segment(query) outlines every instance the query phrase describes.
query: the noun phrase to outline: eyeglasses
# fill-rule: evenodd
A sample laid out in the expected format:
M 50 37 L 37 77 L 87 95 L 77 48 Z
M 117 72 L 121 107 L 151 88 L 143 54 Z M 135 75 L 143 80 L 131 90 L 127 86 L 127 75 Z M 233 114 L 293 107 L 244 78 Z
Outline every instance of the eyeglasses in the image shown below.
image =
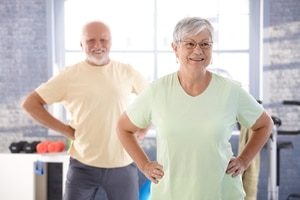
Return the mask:
M 212 47 L 213 43 L 214 42 L 202 42 L 198 43 L 194 41 L 179 41 L 182 42 L 187 49 L 195 49 L 197 46 L 198 44 L 200 48 L 204 50 L 210 49 Z

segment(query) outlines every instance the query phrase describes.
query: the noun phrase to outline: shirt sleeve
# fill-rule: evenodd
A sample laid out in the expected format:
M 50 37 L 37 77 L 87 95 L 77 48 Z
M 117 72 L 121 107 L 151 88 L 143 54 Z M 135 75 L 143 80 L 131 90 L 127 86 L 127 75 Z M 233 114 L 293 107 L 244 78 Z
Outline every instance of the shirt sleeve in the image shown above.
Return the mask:
M 133 102 L 127 107 L 126 112 L 131 122 L 136 126 L 140 128 L 146 128 L 149 123 L 150 123 L 151 119 L 151 101 L 152 97 L 151 93 L 151 89 L 149 86 L 148 88 L 135 98 Z
M 67 83 L 67 77 L 66 72 L 67 71 L 63 70 L 56 75 L 49 79 L 47 82 L 43 83 L 35 89 L 35 90 L 48 105 L 58 102 L 62 101 L 62 100 L 66 93 Z
M 148 82 L 142 74 L 137 70 L 133 68 L 132 67 L 133 71 L 132 69 L 133 81 L 133 85 L 132 92 L 135 94 L 139 94 L 148 86 Z
M 249 128 L 254 125 L 256 121 L 262 114 L 264 110 L 261 104 L 259 104 L 255 98 L 241 87 L 239 89 L 238 112 L 237 110 L 237 121 L 243 126 L 247 128 Z

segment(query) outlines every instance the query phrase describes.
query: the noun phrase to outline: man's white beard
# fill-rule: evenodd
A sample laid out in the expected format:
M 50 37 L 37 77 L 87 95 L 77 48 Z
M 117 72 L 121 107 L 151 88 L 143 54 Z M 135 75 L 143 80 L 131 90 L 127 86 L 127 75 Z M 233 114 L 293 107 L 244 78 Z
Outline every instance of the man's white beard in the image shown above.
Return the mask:
M 93 65 L 101 66 L 107 64 L 107 62 L 106 64 L 108 58 L 106 57 L 108 56 L 103 56 L 102 58 L 98 58 L 92 55 L 89 55 L 87 58 L 87 59 L 89 62 L 95 64 Z

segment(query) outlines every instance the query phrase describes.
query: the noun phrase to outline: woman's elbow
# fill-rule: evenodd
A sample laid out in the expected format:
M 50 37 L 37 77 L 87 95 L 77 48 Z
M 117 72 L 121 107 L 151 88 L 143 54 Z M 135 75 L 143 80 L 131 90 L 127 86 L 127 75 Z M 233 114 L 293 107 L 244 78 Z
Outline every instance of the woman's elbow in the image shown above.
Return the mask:
M 135 127 L 130 121 L 127 115 L 125 114 L 127 113 L 123 113 L 119 119 L 117 125 L 117 133 L 119 137 L 121 137 L 126 134 L 133 134 L 134 132 Z

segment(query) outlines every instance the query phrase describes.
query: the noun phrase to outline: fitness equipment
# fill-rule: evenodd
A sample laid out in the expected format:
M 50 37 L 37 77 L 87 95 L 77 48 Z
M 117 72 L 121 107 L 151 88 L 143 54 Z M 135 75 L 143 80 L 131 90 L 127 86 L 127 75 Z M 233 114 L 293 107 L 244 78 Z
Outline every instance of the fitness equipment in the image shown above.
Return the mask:
M 65 147 L 65 143 L 61 141 L 51 141 L 47 140 L 47 141 L 40 142 L 37 146 L 36 148 L 38 153 L 42 154 L 45 153 L 49 153 L 60 152 L 64 151 Z
M 23 152 L 28 153 L 32 153 L 36 152 L 36 147 L 39 142 L 40 144 L 40 141 L 26 142 L 28 141 L 20 141 L 18 142 L 14 142 L 10 144 L 9 148 L 12 154 L 13 153 L 19 153 Z
M 11 152 L 12 153 L 21 153 L 19 152 L 23 151 L 24 143 L 25 145 L 26 141 L 21 141 L 17 142 L 12 142 L 9 147 L 9 149 Z
M 26 142 L 23 147 L 23 151 L 26 153 L 35 153 L 36 151 L 36 147 L 38 143 L 39 145 L 40 141 L 34 141 L 30 143 Z
M 278 130 L 278 135 L 300 135 L 300 130 Z M 283 105 L 289 105 L 296 106 L 300 106 L 300 101 L 289 100 L 285 100 L 281 103 L 283 103 Z M 296 199 L 300 199 L 300 193 L 293 193 L 288 195 L 287 200 L 298 198 Z
M 280 135 L 298 135 L 300 134 L 300 130 L 293 131 L 279 130 L 278 129 L 279 126 L 281 126 L 281 121 L 279 118 L 272 116 L 272 117 L 274 124 L 272 132 L 270 138 L 268 142 L 269 160 L 269 170 L 268 191 L 268 200 L 278 200 L 279 198 L 280 173 L 280 150 L 282 149 L 293 148 L 292 142 L 288 141 L 289 142 L 278 142 L 277 140 L 277 136 Z M 300 106 L 300 102 L 298 101 L 288 101 L 286 100 L 282 102 L 285 105 L 296 105 Z M 300 198 L 300 194 L 290 194 L 287 199 L 294 198 Z
M 42 142 L 41 142 L 37 145 L 36 150 L 37 148 L 37 153 L 44 154 L 42 153 L 47 153 L 48 151 L 48 145 L 52 142 L 50 141 L 44 141 Z
M 149 199 L 150 193 L 151 181 L 147 179 L 141 187 L 139 193 L 139 200 L 147 200 Z
M 276 181 L 277 183 L 277 172 L 276 174 L 277 168 L 276 170 L 277 162 L 276 156 L 277 148 L 277 127 L 281 126 L 281 121 L 279 118 L 272 116 L 272 119 L 274 124 L 271 135 L 268 141 L 268 145 L 269 161 L 269 171 L 268 190 L 268 200 L 278 200 L 278 187 Z
M 48 152 L 62 152 L 65 148 L 65 146 L 64 142 L 60 141 L 55 141 L 57 142 L 52 142 L 48 144 Z
M 268 142 L 269 158 L 269 174 L 268 195 L 268 200 L 277 200 L 279 199 L 279 195 L 280 175 L 280 150 L 283 149 L 293 148 L 293 146 L 291 142 L 287 141 L 280 141 L 282 142 L 277 141 L 277 135 L 278 137 L 280 131 L 278 129 L 279 126 L 281 126 L 281 121 L 279 118 L 272 116 L 272 121 L 273 119 L 274 124 L 271 136 Z

